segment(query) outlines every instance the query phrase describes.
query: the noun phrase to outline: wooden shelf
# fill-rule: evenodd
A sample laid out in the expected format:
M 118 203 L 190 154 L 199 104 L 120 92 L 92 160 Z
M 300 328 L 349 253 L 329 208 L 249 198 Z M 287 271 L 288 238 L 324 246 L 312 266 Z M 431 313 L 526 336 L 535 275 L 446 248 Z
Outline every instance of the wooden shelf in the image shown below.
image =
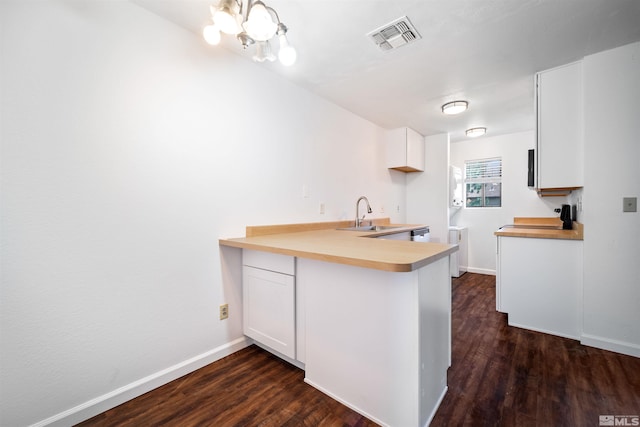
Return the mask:
M 574 190 L 582 188 L 583 187 L 565 187 L 561 188 L 536 188 L 539 197 L 555 197 L 566 196 L 570 194 Z

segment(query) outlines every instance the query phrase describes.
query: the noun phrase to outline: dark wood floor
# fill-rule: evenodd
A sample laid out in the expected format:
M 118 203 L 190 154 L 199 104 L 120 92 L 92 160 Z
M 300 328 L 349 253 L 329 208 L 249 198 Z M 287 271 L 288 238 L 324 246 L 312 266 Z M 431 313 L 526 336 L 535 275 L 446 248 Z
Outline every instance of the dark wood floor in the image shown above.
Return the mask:
M 599 426 L 599 415 L 640 415 L 640 359 L 583 346 L 575 341 L 506 326 L 506 316 L 495 311 L 495 277 L 468 273 L 453 282 L 453 343 L 452 366 L 449 371 L 449 390 L 431 425 L 440 426 Z M 302 426 L 376 426 L 372 422 L 324 395 L 303 382 L 303 372 L 256 347 L 252 346 L 84 422 L 81 426 Z

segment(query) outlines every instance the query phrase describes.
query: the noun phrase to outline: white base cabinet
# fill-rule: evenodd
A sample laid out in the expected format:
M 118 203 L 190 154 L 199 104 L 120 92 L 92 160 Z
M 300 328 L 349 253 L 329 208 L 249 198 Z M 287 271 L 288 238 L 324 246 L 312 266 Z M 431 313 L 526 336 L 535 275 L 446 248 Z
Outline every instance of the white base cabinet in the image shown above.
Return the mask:
M 244 333 L 266 349 L 305 370 L 305 382 L 383 426 L 409 426 L 422 427 L 429 424 L 447 390 L 447 371 L 451 364 L 451 284 L 448 255 L 416 270 L 404 274 L 243 249 L 243 283 Z
M 243 322 L 244 334 L 262 344 L 292 359 L 296 359 L 296 325 L 295 258 L 276 254 L 244 250 L 243 255 Z
M 447 371 L 451 361 L 451 282 L 448 255 L 413 272 L 396 273 L 306 259 L 298 259 L 297 279 L 304 282 L 307 305 L 305 382 L 383 426 L 404 426 L 421 427 L 429 424 L 447 390 Z
M 515 326 L 574 339 L 580 339 L 582 309 L 581 305 L 583 241 L 575 240 L 527 238 L 498 236 L 498 249 L 496 290 L 497 310 L 508 314 L 508 324 Z

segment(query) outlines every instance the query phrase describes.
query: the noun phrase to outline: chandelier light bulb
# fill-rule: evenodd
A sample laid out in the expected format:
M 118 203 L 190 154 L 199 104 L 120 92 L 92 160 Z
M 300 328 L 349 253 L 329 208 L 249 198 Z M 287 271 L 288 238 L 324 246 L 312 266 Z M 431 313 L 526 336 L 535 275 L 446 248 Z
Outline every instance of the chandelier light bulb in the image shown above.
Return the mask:
M 203 37 L 208 44 L 213 45 L 218 45 L 221 40 L 221 35 L 219 30 L 216 25 L 207 25 L 203 30 Z
M 297 53 L 294 47 L 289 44 L 285 34 L 279 35 L 280 47 L 278 56 L 281 63 L 286 66 L 292 66 L 296 61 L 297 57 Z
M 232 8 L 229 4 L 233 4 L 233 1 L 223 1 L 218 9 L 212 8 L 212 18 L 215 25 L 223 32 L 227 34 L 235 35 L 239 33 L 240 29 L 236 20 L 236 15 Z

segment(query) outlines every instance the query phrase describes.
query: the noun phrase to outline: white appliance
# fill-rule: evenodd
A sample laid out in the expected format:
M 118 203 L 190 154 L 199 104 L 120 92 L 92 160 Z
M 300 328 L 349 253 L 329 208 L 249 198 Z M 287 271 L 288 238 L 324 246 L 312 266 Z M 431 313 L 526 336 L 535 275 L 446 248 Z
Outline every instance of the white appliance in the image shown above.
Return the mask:
M 467 271 L 468 263 L 468 230 L 466 227 L 456 226 L 449 226 L 449 243 L 459 245 L 459 250 L 450 255 L 450 273 L 452 277 L 459 277 Z

